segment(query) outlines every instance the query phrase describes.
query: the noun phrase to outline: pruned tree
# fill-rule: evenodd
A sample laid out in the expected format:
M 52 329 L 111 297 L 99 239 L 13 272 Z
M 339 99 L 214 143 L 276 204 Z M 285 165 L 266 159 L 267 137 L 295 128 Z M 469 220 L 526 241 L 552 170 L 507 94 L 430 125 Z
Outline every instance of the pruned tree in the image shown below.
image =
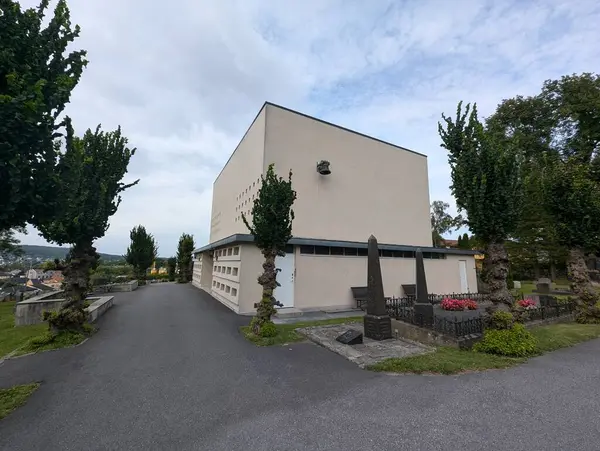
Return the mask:
M 451 188 L 459 211 L 465 211 L 467 215 L 466 222 L 469 228 L 485 246 L 485 253 L 483 279 L 487 287 L 488 297 L 496 307 L 511 307 L 514 300 L 507 287 L 508 263 L 508 256 L 504 242 L 514 231 L 521 213 L 522 197 L 521 157 L 517 146 L 500 140 L 478 120 L 476 105 L 467 105 L 464 112 L 460 101 L 455 120 L 442 115 L 444 126 L 437 124 L 443 147 L 448 150 L 452 183 Z
M 132 266 L 134 270 L 134 276 L 140 285 L 145 285 L 147 270 L 151 267 L 157 256 L 158 247 L 152 234 L 148 233 L 143 225 L 139 225 L 130 230 L 130 243 L 125 256 L 126 262 Z
M 181 283 L 186 283 L 192 281 L 192 253 L 194 249 L 194 242 L 193 235 L 183 233 L 180 238 L 178 244 L 178 248 L 176 256 L 177 266 L 179 267 L 178 282 Z
M 62 201 L 56 195 L 55 169 L 59 152 L 55 139 L 61 136 L 64 123 L 57 119 L 69 101 L 71 92 L 78 82 L 86 64 L 85 51 L 72 51 L 67 54 L 67 49 L 79 35 L 79 26 L 72 27 L 68 8 L 65 0 L 59 0 L 49 20 L 45 16 L 50 0 L 42 0 L 38 7 L 23 10 L 18 2 L 10 0 L 1 0 L 0 5 L 0 231 L 6 231 L 17 226 L 23 226 L 34 219 L 38 222 L 53 216 L 56 203 Z
M 83 302 L 89 290 L 90 276 L 91 270 L 95 268 L 99 257 L 93 244 L 95 240 L 103 236 L 109 227 L 109 218 L 115 214 L 121 201 L 121 193 L 135 184 L 140 180 L 127 184 L 122 182 L 127 170 L 130 159 L 136 150 L 127 147 L 127 139 L 122 136 L 120 128 L 112 132 L 102 132 L 99 125 L 94 132 L 88 129 L 82 138 L 75 137 L 69 122 L 67 124 L 66 150 L 60 157 L 57 170 L 57 188 L 54 194 L 58 200 L 56 211 L 51 219 L 42 219 L 34 223 L 45 239 L 60 245 L 70 244 L 71 248 L 66 259 L 66 266 L 63 272 L 65 293 L 67 301 L 58 313 L 49 315 L 50 326 L 55 330 L 70 329 L 79 330 L 85 320 Z
M 600 322 L 599 296 L 593 289 L 585 263 L 585 254 L 596 254 L 600 249 L 598 217 L 598 187 L 600 180 L 600 76 L 588 73 L 578 75 L 565 76 L 558 80 L 547 80 L 537 96 L 526 98 L 517 97 L 503 102 L 496 115 L 502 125 L 503 137 L 508 141 L 519 141 L 526 144 L 526 163 L 530 177 L 527 181 L 536 183 L 534 196 L 528 193 L 530 214 L 540 217 L 545 224 L 534 229 L 559 252 L 568 253 L 567 264 L 572 289 L 578 296 L 578 320 L 582 322 Z
M 167 268 L 169 281 L 175 281 L 176 277 L 176 271 L 177 261 L 176 257 L 169 257 L 167 261 Z
M 443 235 L 462 226 L 464 221 L 461 215 L 452 216 L 446 211 L 450 208 L 449 204 L 439 200 L 437 200 L 432 202 L 430 215 L 431 215 L 432 238 L 434 247 L 441 247 L 445 246 L 445 242 Z
M 258 305 L 256 316 L 252 323 L 253 332 L 258 335 L 262 327 L 271 320 L 272 315 L 277 312 L 274 305 L 278 305 L 274 295 L 275 288 L 280 285 L 277 280 L 276 256 L 285 256 L 285 249 L 287 244 L 292 237 L 292 224 L 294 217 L 292 207 L 296 197 L 296 193 L 292 187 L 292 173 L 290 169 L 287 180 L 275 174 L 274 164 L 270 164 L 265 176 L 261 176 L 261 185 L 251 211 L 252 215 L 252 225 L 242 212 L 242 220 L 254 238 L 255 243 L 264 257 L 263 272 L 258 278 L 258 282 L 262 287 L 262 298 Z

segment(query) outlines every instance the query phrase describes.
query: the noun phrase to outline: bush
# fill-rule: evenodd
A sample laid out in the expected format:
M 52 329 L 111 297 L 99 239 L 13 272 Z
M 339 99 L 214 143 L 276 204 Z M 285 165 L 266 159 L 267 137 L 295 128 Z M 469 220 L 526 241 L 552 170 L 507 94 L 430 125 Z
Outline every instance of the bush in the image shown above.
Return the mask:
M 513 315 L 509 312 L 501 311 L 496 311 L 491 315 L 489 328 L 500 330 L 511 329 L 514 323 L 514 319 Z
M 277 335 L 278 331 L 274 323 L 272 322 L 268 322 L 264 324 L 263 324 L 260 330 L 260 336 L 264 338 L 274 337 Z
M 487 329 L 484 333 L 483 339 L 473 347 L 474 351 L 511 357 L 525 357 L 533 355 L 537 352 L 537 341 L 533 335 L 521 324 L 516 323 L 510 329 Z

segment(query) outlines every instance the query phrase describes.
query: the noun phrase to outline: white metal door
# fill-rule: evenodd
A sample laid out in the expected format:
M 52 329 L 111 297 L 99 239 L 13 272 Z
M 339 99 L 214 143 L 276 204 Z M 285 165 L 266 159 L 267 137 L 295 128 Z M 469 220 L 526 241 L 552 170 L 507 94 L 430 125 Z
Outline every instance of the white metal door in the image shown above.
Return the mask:
M 276 287 L 274 294 L 276 300 L 283 304 L 283 307 L 294 307 L 294 288 L 295 266 L 294 252 L 288 253 L 283 257 L 276 257 L 276 262 L 275 260 L 276 267 L 280 269 L 277 275 L 277 281 L 281 286 Z
M 459 260 L 460 279 L 461 283 L 461 292 L 464 293 L 469 293 L 469 290 L 467 274 L 467 264 L 466 260 Z

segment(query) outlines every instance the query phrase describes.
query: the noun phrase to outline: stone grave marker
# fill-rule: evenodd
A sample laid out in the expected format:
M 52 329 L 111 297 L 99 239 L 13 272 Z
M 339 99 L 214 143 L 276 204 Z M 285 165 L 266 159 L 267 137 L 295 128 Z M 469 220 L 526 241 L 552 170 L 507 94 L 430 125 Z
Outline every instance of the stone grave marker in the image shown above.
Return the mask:
M 367 307 L 367 313 L 364 317 L 364 336 L 376 340 L 382 340 L 392 338 L 391 319 L 387 313 L 381 271 L 378 245 L 375 237 L 371 235 L 368 241 L 367 274 L 367 284 L 368 288 L 367 293 L 368 298 Z
M 433 304 L 429 301 L 423 256 L 421 249 L 420 248 L 415 251 L 416 267 L 416 300 L 414 306 L 415 321 L 418 325 L 425 326 L 432 325 L 434 320 L 434 313 Z
M 350 329 L 345 332 L 337 337 L 336 340 L 337 341 L 344 344 L 350 345 L 363 344 L 363 334 L 359 331 L 354 329 Z

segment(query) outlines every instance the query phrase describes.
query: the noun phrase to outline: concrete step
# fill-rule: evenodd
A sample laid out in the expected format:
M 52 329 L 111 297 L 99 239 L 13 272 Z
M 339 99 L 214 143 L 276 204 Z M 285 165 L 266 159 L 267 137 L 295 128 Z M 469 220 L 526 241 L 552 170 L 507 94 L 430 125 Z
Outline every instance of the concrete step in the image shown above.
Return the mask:
M 293 308 L 287 307 L 289 308 L 279 308 L 275 316 L 278 318 L 289 318 L 298 317 L 303 315 L 302 311 L 296 308 L 291 307 Z

